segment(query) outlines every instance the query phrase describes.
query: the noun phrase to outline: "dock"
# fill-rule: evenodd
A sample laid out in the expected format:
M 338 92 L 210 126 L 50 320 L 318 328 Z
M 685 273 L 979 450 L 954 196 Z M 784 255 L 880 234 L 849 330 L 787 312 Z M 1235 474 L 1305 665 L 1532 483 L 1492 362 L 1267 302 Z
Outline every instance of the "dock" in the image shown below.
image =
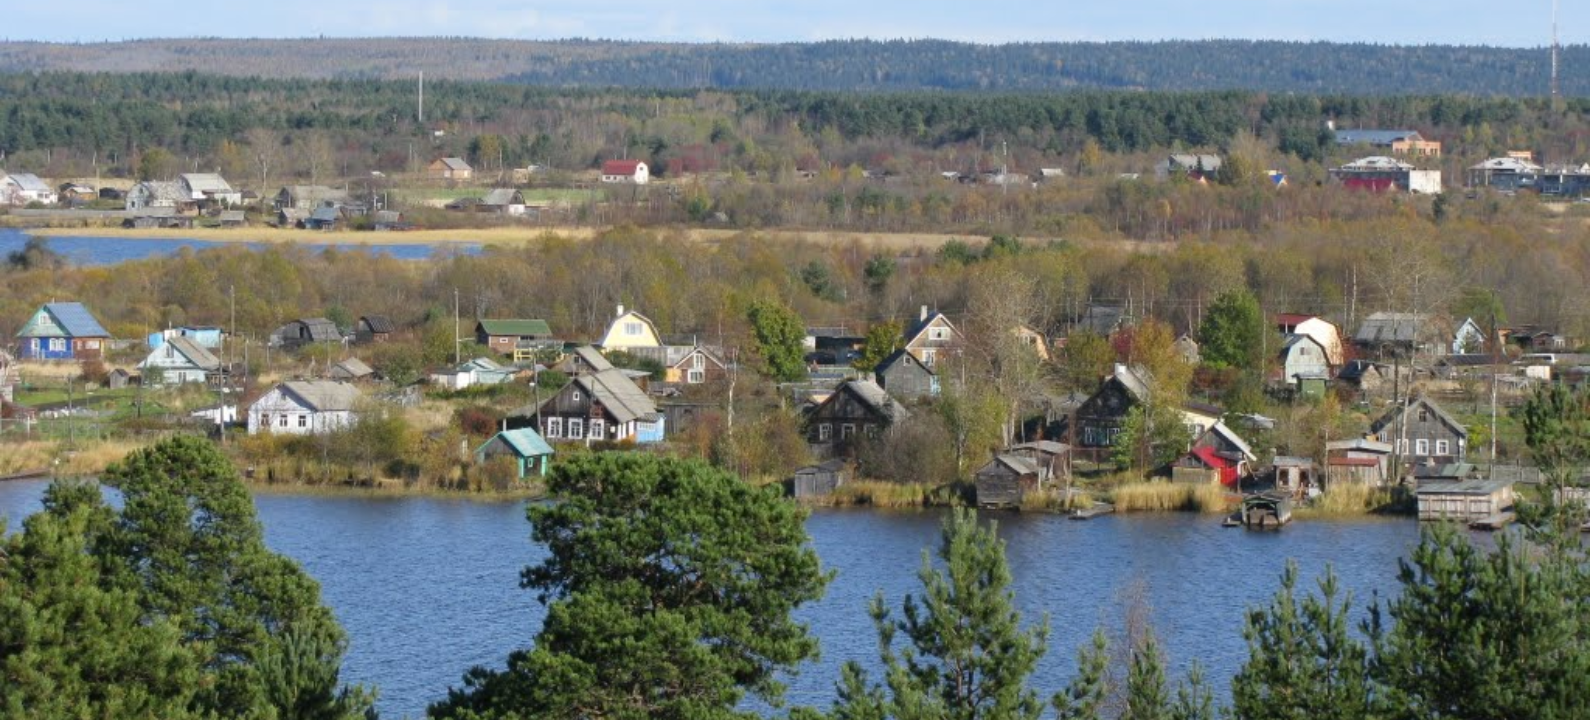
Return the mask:
M 1090 507 L 1074 510 L 1070 516 L 1074 520 L 1089 520 L 1104 515 L 1114 513 L 1115 507 L 1109 503 L 1096 502 Z
M 22 471 L 6 475 L 0 475 L 0 482 L 8 481 L 37 479 L 46 477 L 50 475 L 51 469 L 47 467 L 30 470 Z
M 1470 529 L 1492 531 L 1501 530 L 1516 520 L 1516 514 L 1512 511 L 1501 511 L 1475 520 L 1470 523 Z

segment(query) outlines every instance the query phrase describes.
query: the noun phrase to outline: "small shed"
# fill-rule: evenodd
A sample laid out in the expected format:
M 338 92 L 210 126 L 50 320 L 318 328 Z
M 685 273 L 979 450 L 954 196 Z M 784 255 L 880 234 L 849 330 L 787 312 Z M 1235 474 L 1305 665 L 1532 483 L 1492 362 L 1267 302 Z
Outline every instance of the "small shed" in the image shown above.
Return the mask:
M 220 213 L 219 218 L 220 226 L 224 228 L 238 228 L 247 226 L 247 222 L 245 212 L 241 210 L 225 210 Z
M 374 370 L 358 358 L 348 358 L 332 366 L 328 374 L 331 379 L 347 381 L 359 381 L 371 379 L 375 374 Z
M 115 368 L 107 376 L 107 385 L 109 389 L 117 390 L 126 388 L 132 385 L 136 382 L 136 376 L 125 369 L 121 368 Z
M 1416 492 L 1419 520 L 1455 520 L 1470 522 L 1484 519 L 1502 512 L 1512 507 L 1515 501 L 1514 484 L 1511 480 L 1438 480 L 1419 484 Z
M 493 457 L 503 456 L 515 458 L 517 462 L 518 478 L 523 479 L 532 475 L 542 476 L 546 474 L 549 461 L 554 452 L 552 448 L 541 435 L 530 427 L 500 432 L 477 449 L 474 454 L 477 463 L 483 463 Z
M 1277 491 L 1288 493 L 1295 497 L 1305 494 L 1309 488 L 1315 484 L 1315 464 L 1313 459 L 1289 456 L 1276 456 L 1273 461 L 1275 473 L 1275 487 Z
M 1270 492 L 1246 496 L 1243 500 L 1241 511 L 1242 524 L 1249 529 L 1277 529 L 1289 522 L 1292 516 L 1293 501 L 1291 497 L 1283 493 Z
M 990 508 L 1019 507 L 1028 493 L 1037 490 L 1040 486 L 1038 464 L 1030 458 L 1007 453 L 998 455 L 977 471 L 975 478 L 977 503 L 979 507 Z
M 792 488 L 793 495 L 796 499 L 826 497 L 850 480 L 850 471 L 847 464 L 842 459 L 834 459 L 822 463 L 801 468 L 794 473 Z

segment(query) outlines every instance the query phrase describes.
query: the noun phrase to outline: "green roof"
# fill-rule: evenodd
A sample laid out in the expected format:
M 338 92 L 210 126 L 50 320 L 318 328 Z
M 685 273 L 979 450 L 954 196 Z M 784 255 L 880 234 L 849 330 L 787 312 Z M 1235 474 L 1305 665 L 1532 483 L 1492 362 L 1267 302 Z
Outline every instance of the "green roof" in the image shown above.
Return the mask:
M 551 332 L 548 324 L 545 320 L 537 319 L 483 319 L 478 321 L 478 327 L 490 336 L 550 336 Z
M 527 428 L 499 432 L 498 437 L 502 438 L 520 457 L 536 457 L 554 454 L 553 448 L 533 429 Z

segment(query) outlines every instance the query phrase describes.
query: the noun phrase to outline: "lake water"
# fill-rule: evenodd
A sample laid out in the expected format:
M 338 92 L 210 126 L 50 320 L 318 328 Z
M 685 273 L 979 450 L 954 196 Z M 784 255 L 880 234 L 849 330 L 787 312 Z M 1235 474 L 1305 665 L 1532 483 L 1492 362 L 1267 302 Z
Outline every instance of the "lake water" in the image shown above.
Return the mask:
M 259 495 L 256 501 L 270 547 L 296 559 L 321 582 L 324 597 L 347 629 L 352 643 L 345 664 L 345 680 L 378 686 L 383 718 L 417 717 L 472 665 L 501 666 L 510 650 L 527 646 L 539 626 L 543 609 L 518 584 L 519 569 L 540 559 L 543 550 L 530 544 L 522 503 L 436 498 L 381 498 Z M 1099 625 L 1119 630 L 1128 598 L 1138 594 L 1150 604 L 1152 624 L 1178 675 L 1192 659 L 1203 663 L 1220 694 L 1247 653 L 1240 631 L 1244 609 L 1270 600 L 1287 559 L 1297 560 L 1308 585 L 1330 563 L 1357 599 L 1395 590 L 1396 561 L 1417 541 L 1418 527 L 1412 520 L 1297 521 L 1279 533 L 1220 528 L 1215 518 L 1187 514 L 1110 516 L 1083 523 L 1049 515 L 994 513 L 1007 544 L 1018 602 L 1030 621 L 1048 612 L 1054 631 L 1034 684 L 1046 694 L 1061 687 L 1073 672 L 1075 652 Z M 824 599 L 799 613 L 820 639 L 823 657 L 791 680 L 791 702 L 828 706 L 840 665 L 849 658 L 876 665 L 876 637 L 865 607 L 880 589 L 895 607 L 905 593 L 917 593 L 922 549 L 935 545 L 941 516 L 938 512 L 816 511 L 807 523 L 812 543 L 826 567 L 838 572 Z M 44 481 L 0 482 L 0 512 L 14 531 L 22 518 L 38 509 Z
M 184 248 L 196 250 L 237 245 L 237 243 L 181 239 L 141 239 L 63 236 L 48 237 L 49 247 L 79 265 L 106 265 L 147 258 L 173 255 Z M 431 258 L 437 253 L 478 254 L 481 250 L 478 244 L 375 244 L 353 243 L 302 243 L 302 247 L 317 251 L 332 247 L 342 250 L 386 254 L 398 259 L 415 260 Z M 24 247 L 28 235 L 25 231 L 0 227 L 0 258 Z M 244 243 L 246 247 L 257 248 L 265 247 L 267 243 Z

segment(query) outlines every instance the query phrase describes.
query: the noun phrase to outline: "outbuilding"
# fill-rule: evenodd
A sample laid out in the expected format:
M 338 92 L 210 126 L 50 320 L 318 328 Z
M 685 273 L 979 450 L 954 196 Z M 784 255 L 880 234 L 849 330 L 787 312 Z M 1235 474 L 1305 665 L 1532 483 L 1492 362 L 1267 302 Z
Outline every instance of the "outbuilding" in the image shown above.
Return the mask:
M 847 463 L 841 459 L 832 459 L 825 462 L 800 468 L 793 474 L 792 493 L 796 499 L 805 499 L 825 497 L 831 494 L 850 480 L 850 471 Z
M 1514 483 L 1509 480 L 1440 480 L 1420 483 L 1415 492 L 1418 506 L 1419 520 L 1453 520 L 1472 522 L 1495 515 L 1511 508 L 1515 503 Z
M 492 457 L 510 457 L 516 460 L 518 476 L 521 480 L 531 476 L 544 476 L 547 472 L 550 459 L 554 453 L 553 448 L 533 428 L 520 428 L 500 432 L 477 449 L 474 454 L 477 463 L 484 463 Z

